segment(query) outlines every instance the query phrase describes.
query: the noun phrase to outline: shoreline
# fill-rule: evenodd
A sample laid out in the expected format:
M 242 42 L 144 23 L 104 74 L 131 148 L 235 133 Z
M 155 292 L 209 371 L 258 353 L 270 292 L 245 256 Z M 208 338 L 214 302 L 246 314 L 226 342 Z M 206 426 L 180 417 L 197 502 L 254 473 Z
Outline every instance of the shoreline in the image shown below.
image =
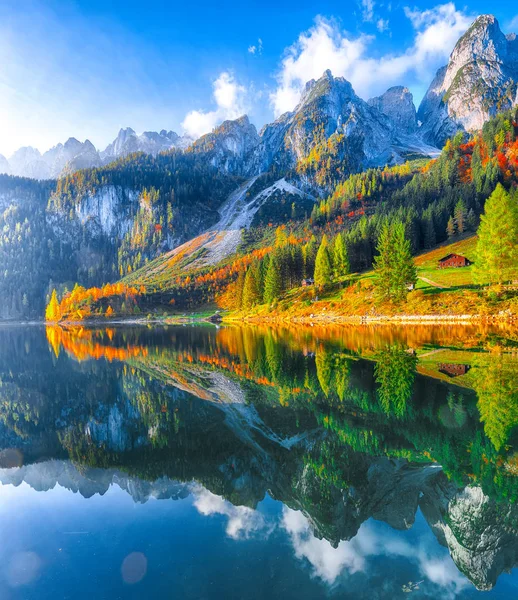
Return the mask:
M 433 314 L 417 315 L 409 314 L 387 315 L 342 315 L 334 313 L 324 314 L 297 315 L 283 314 L 274 316 L 262 315 L 253 315 L 245 316 L 231 313 L 227 314 L 217 313 L 211 316 L 202 316 L 157 317 L 156 319 L 138 318 L 89 319 L 81 321 L 63 321 L 52 323 L 44 321 L 28 321 L 24 322 L 8 321 L 0 322 L 0 326 L 36 326 L 87 327 L 153 325 L 183 325 L 196 323 L 216 325 L 221 324 L 267 324 L 274 325 L 278 324 L 331 325 L 406 325 L 471 324 L 494 324 L 499 323 L 518 324 L 518 315 L 512 314 L 480 315 L 461 314 L 463 315 Z
M 223 316 L 223 323 L 248 323 L 252 324 L 271 323 L 291 323 L 328 325 L 335 324 L 365 325 L 372 324 L 409 325 L 459 324 L 502 323 L 518 323 L 518 315 L 443 315 L 439 314 L 423 315 L 363 315 L 311 314 L 313 315 L 275 316 L 271 317 L 265 316 L 251 316 L 247 317 Z

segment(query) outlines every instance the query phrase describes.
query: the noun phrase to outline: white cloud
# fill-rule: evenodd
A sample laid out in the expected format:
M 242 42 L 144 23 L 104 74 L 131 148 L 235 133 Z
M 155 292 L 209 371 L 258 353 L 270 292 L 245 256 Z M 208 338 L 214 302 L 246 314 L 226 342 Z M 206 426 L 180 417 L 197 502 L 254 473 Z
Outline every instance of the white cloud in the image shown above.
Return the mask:
M 375 3 L 374 0 L 362 0 L 362 17 L 365 22 L 370 22 L 373 20 L 374 16 L 374 7 Z
M 382 33 L 389 29 L 389 20 L 387 19 L 379 18 L 376 23 L 376 27 L 380 33 Z
M 263 43 L 261 38 L 258 38 L 257 43 L 258 44 L 250 45 L 248 48 L 248 52 L 251 54 L 256 55 L 254 54 L 261 55 L 262 53 L 263 47 Z
M 213 97 L 216 104 L 216 109 L 212 111 L 193 110 L 188 113 L 182 122 L 182 126 L 186 133 L 196 138 L 211 131 L 218 124 L 227 119 L 235 119 L 247 112 L 247 93 L 246 88 L 238 83 L 232 73 L 223 71 L 213 83 Z
M 355 38 L 339 27 L 337 23 L 318 16 L 312 28 L 300 34 L 298 40 L 287 50 L 278 75 L 278 87 L 269 97 L 276 116 L 295 108 L 306 80 L 319 78 L 326 69 L 330 69 L 335 76 L 342 76 L 349 80 L 359 95 L 365 97 L 380 93 L 390 86 L 405 83 L 410 76 L 420 83 L 428 83 L 437 68 L 445 64 L 457 40 L 469 26 L 472 20 L 470 16 L 456 9 L 452 2 L 424 11 L 404 9 L 414 29 L 414 40 L 411 46 L 399 54 L 389 54 L 375 58 L 369 56 L 369 46 L 374 38 L 363 34 Z
M 268 535 L 271 531 L 271 528 L 261 513 L 248 507 L 242 506 L 235 506 L 221 497 L 213 494 L 200 486 L 194 493 L 196 498 L 194 504 L 200 514 L 207 516 L 216 515 L 222 515 L 228 517 L 226 532 L 228 536 L 234 539 L 245 539 L 258 534 Z

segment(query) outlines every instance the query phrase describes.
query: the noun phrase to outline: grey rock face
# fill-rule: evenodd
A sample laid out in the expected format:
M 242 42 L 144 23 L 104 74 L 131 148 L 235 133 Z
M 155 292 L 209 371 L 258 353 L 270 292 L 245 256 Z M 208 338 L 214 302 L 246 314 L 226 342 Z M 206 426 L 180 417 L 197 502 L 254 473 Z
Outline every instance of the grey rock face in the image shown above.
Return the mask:
M 212 132 L 201 137 L 190 146 L 188 151 L 195 153 L 205 153 L 208 159 L 213 166 L 225 172 L 239 174 L 243 172 L 246 160 L 258 145 L 260 140 L 255 126 L 250 123 L 248 116 L 244 115 L 238 119 L 225 121 Z
M 383 95 L 368 100 L 368 104 L 376 109 L 383 114 L 389 117 L 396 126 L 398 130 L 409 134 L 414 133 L 417 129 L 417 117 L 413 97 L 408 88 L 401 86 L 395 86 L 386 91 Z
M 0 154 L 0 174 L 8 174 L 10 173 L 10 169 L 9 164 L 7 160 L 4 156 Z
M 457 130 L 474 131 L 480 129 L 486 121 L 497 113 L 512 106 L 517 93 L 518 71 L 518 45 L 515 35 L 505 36 L 500 29 L 498 22 L 491 14 L 478 17 L 468 30 L 458 41 L 451 55 L 447 66 L 439 70 L 422 102 L 418 112 L 418 118 L 423 124 L 421 130 L 426 142 L 442 146 L 446 138 Z
M 101 159 L 106 163 L 117 158 L 136 152 L 143 152 L 149 154 L 155 155 L 161 152 L 175 148 L 185 149 L 193 140 L 186 136 L 181 137 L 173 131 L 160 130 L 160 133 L 154 132 L 145 132 L 138 136 L 133 129 L 128 127 L 120 130 L 116 139 L 110 144 L 106 148 L 100 155 Z
M 479 590 L 488 590 L 492 589 L 501 573 L 514 567 L 518 562 L 518 542 L 516 526 L 518 511 L 515 504 L 499 503 L 485 495 L 480 487 L 472 486 L 460 489 L 444 478 L 437 478 L 425 492 L 420 502 L 420 506 L 427 521 L 441 544 L 447 546 L 456 565 L 474 584 Z

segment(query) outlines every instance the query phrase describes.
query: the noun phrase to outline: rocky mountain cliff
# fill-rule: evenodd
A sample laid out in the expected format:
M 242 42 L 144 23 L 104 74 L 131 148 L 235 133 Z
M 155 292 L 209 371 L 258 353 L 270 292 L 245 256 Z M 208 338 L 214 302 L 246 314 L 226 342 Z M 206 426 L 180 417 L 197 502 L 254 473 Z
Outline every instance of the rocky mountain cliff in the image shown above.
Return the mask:
M 478 17 L 468 30 L 458 41 L 450 57 L 449 64 L 439 70 L 421 104 L 418 113 L 418 118 L 422 123 L 420 130 L 423 139 L 431 144 L 442 146 L 447 138 L 459 130 L 474 131 L 480 129 L 487 120 L 499 112 L 511 108 L 518 100 L 518 41 L 515 34 L 505 35 L 501 30 L 498 22 L 493 15 L 483 15 Z
M 316 174 L 326 163 L 333 165 L 323 169 L 336 171 L 342 176 L 368 167 L 401 162 L 407 153 L 414 152 L 430 156 L 436 154 L 438 149 L 424 145 L 416 134 L 417 128 L 416 114 L 411 94 L 405 87 L 392 88 L 379 98 L 366 102 L 356 95 L 351 84 L 342 77 L 334 77 L 328 69 L 320 79 L 308 81 L 298 105 L 293 112 L 286 113 L 270 124 L 265 125 L 258 135 L 246 116 L 234 121 L 227 121 L 218 128 L 193 144 L 189 151 L 208 154 L 212 165 L 223 171 L 250 177 L 272 170 L 281 175 L 294 170 L 308 187 L 327 187 L 334 182 Z

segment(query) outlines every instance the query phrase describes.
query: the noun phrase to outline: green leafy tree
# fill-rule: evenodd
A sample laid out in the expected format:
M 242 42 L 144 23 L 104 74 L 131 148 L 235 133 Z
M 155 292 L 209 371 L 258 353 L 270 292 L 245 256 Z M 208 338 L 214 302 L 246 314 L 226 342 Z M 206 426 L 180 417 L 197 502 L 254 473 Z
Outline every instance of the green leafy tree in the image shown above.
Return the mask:
M 499 183 L 494 191 L 486 202 L 485 207 L 478 230 L 478 239 L 476 251 L 476 261 L 474 269 L 474 274 L 477 281 L 481 282 L 488 281 L 499 284 L 518 277 L 518 200 L 516 192 L 511 195 Z
M 315 266 L 314 275 L 315 285 L 322 288 L 330 283 L 332 278 L 332 271 L 330 255 L 328 245 L 327 237 L 324 235 L 318 250 L 315 261 Z

